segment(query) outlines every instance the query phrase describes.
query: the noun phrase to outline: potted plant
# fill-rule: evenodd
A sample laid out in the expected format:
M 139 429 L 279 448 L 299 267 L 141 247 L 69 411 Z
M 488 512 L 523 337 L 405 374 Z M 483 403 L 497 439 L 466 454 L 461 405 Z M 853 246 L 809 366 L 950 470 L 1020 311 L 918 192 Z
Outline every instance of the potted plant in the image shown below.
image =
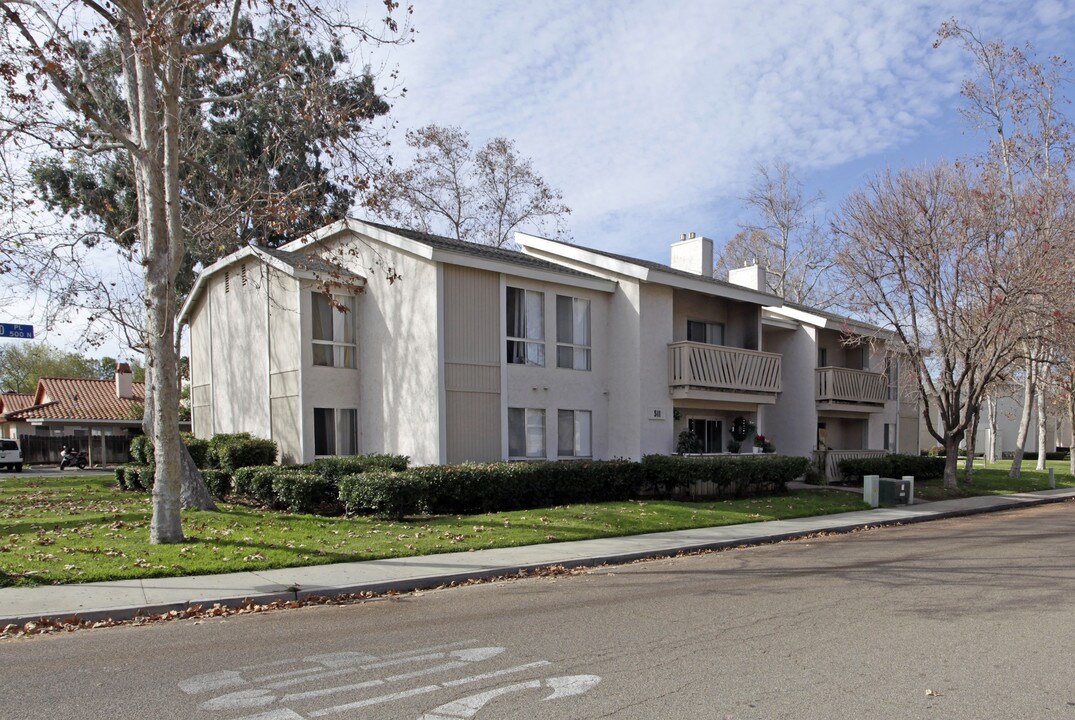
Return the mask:
M 753 434 L 756 428 L 755 424 L 741 416 L 737 416 L 732 422 L 729 432 L 732 439 L 728 444 L 729 452 L 738 453 L 743 443 L 749 436 Z
M 680 432 L 678 438 L 676 449 L 677 454 L 698 454 L 702 452 L 702 443 L 700 439 L 694 431 L 688 429 Z

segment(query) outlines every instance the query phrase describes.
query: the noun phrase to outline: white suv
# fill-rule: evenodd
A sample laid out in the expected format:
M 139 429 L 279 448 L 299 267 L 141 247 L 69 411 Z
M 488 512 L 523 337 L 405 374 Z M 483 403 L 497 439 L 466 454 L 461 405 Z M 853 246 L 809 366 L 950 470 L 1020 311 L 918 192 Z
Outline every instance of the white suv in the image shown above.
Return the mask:
M 17 472 L 21 472 L 23 468 L 23 458 L 18 440 L 12 439 L 0 439 L 0 467 Z

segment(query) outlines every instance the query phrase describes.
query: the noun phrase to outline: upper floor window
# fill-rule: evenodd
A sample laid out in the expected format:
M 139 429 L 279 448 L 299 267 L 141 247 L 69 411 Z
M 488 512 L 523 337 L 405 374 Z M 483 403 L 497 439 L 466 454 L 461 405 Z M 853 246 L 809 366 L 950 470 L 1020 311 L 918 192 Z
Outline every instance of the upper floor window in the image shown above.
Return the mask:
M 591 361 L 590 300 L 557 295 L 557 367 L 579 370 L 591 370 Z
M 322 293 L 312 292 L 312 325 L 313 365 L 346 368 L 356 368 L 356 353 L 355 320 L 356 298 L 350 295 L 333 295 L 331 300 Z
M 687 320 L 687 341 L 719 345 L 724 345 L 724 325 L 720 323 Z
M 506 309 L 507 363 L 545 366 L 544 301 L 544 293 L 512 287 L 507 287 Z

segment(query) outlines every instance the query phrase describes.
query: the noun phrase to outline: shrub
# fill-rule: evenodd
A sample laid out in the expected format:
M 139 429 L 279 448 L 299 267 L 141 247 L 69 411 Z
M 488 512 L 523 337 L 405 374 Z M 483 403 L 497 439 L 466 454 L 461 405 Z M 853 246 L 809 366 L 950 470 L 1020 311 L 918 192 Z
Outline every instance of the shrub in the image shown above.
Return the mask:
M 715 484 L 717 495 L 741 497 L 762 495 L 786 491 L 786 483 L 805 474 L 810 466 L 809 460 L 801 457 L 769 455 L 740 458 L 720 457 L 699 458 L 658 455 L 646 455 L 642 461 L 642 472 L 647 483 L 659 493 L 669 495 L 698 483 L 706 482 Z
M 284 468 L 282 472 L 273 473 L 272 490 L 277 501 L 292 512 L 301 513 L 338 514 L 340 507 L 338 486 L 334 479 L 308 472 L 299 471 Z
M 883 456 L 870 458 L 855 458 L 839 461 L 838 468 L 845 482 L 861 482 L 864 475 L 877 475 L 882 477 L 899 478 L 909 475 L 921 480 L 943 477 L 945 462 L 945 457 L 906 455 L 908 454 L 892 454 Z
M 231 474 L 226 471 L 210 469 L 202 469 L 201 474 L 206 485 L 210 493 L 215 497 L 219 499 L 223 499 L 232 492 L 232 479 Z
M 688 429 L 680 432 L 677 440 L 676 452 L 680 454 L 692 454 L 701 453 L 703 448 L 702 443 L 695 432 Z
M 192 433 L 181 433 L 181 437 L 183 442 L 186 446 L 196 467 L 200 469 L 204 469 L 209 467 L 209 441 L 201 438 L 196 438 Z
M 358 474 L 372 470 L 401 471 L 408 469 L 409 457 L 400 455 L 372 454 L 368 455 L 329 457 L 319 458 L 305 467 L 311 471 L 329 478 L 337 480 L 346 475 Z
M 339 498 L 348 514 L 367 513 L 394 519 L 402 519 L 407 516 L 428 512 L 423 502 L 427 492 L 423 480 L 411 472 L 394 472 L 379 470 L 372 470 L 364 473 L 345 476 L 339 480 Z
M 131 464 L 123 466 L 126 488 L 130 490 L 136 490 L 151 491 L 154 484 L 154 477 L 155 467 L 152 465 L 142 465 Z
M 130 454 L 135 464 L 152 464 L 154 461 L 154 447 L 151 436 L 143 435 L 138 435 L 131 439 L 130 448 Z
M 265 466 L 251 466 L 240 468 L 234 472 L 234 489 L 235 493 L 256 501 L 266 506 L 273 507 L 278 506 L 278 500 L 273 489 L 273 479 L 282 472 L 296 472 L 291 468 L 285 468 L 273 465 Z
M 120 465 L 115 467 L 115 477 L 117 485 L 120 490 L 127 490 L 129 489 L 126 482 L 126 465 Z
M 277 450 L 276 443 L 271 440 L 253 437 L 246 433 L 224 435 L 222 434 L 215 435 L 208 441 L 209 445 L 210 462 L 220 469 L 234 473 L 240 468 L 272 465 L 276 460 Z
M 626 499 L 637 496 L 642 484 L 640 463 L 623 460 L 605 461 L 574 461 L 531 463 L 524 462 L 425 466 L 395 473 L 375 470 L 359 475 L 346 476 L 340 480 L 340 496 L 348 512 L 369 512 L 394 517 L 423 512 L 437 514 L 466 514 L 543 507 L 580 502 L 597 502 Z

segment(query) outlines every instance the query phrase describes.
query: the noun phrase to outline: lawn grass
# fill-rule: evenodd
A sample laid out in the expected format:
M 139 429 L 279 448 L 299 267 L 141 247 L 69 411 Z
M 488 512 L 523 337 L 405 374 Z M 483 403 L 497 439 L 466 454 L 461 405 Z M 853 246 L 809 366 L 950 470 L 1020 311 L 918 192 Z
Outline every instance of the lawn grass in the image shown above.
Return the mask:
M 944 489 L 942 479 L 915 482 L 915 497 L 927 500 L 939 500 L 984 495 L 1008 494 L 1049 489 L 1048 472 L 1035 470 L 1036 460 L 1024 460 L 1021 465 L 1020 477 L 1015 479 L 1008 477 L 1012 461 L 1004 461 L 985 466 L 979 460 L 975 463 L 972 482 L 969 486 L 963 483 L 963 470 L 961 461 L 958 477 L 960 482 L 960 488 L 953 490 Z M 1075 476 L 1069 475 L 1070 467 L 1069 461 L 1046 461 L 1046 467 L 1054 469 L 1057 488 L 1075 488 Z
M 50 584 L 235 572 L 587 539 L 829 514 L 867 508 L 856 496 L 841 492 L 806 490 L 768 498 L 689 503 L 664 501 L 614 502 L 460 517 L 442 516 L 395 522 L 363 517 L 333 518 L 273 512 L 227 503 L 220 504 L 220 512 L 186 512 L 183 521 L 187 541 L 178 545 L 148 545 L 150 498 L 147 494 L 119 491 L 110 477 L 18 478 L 0 480 L 0 586 Z

